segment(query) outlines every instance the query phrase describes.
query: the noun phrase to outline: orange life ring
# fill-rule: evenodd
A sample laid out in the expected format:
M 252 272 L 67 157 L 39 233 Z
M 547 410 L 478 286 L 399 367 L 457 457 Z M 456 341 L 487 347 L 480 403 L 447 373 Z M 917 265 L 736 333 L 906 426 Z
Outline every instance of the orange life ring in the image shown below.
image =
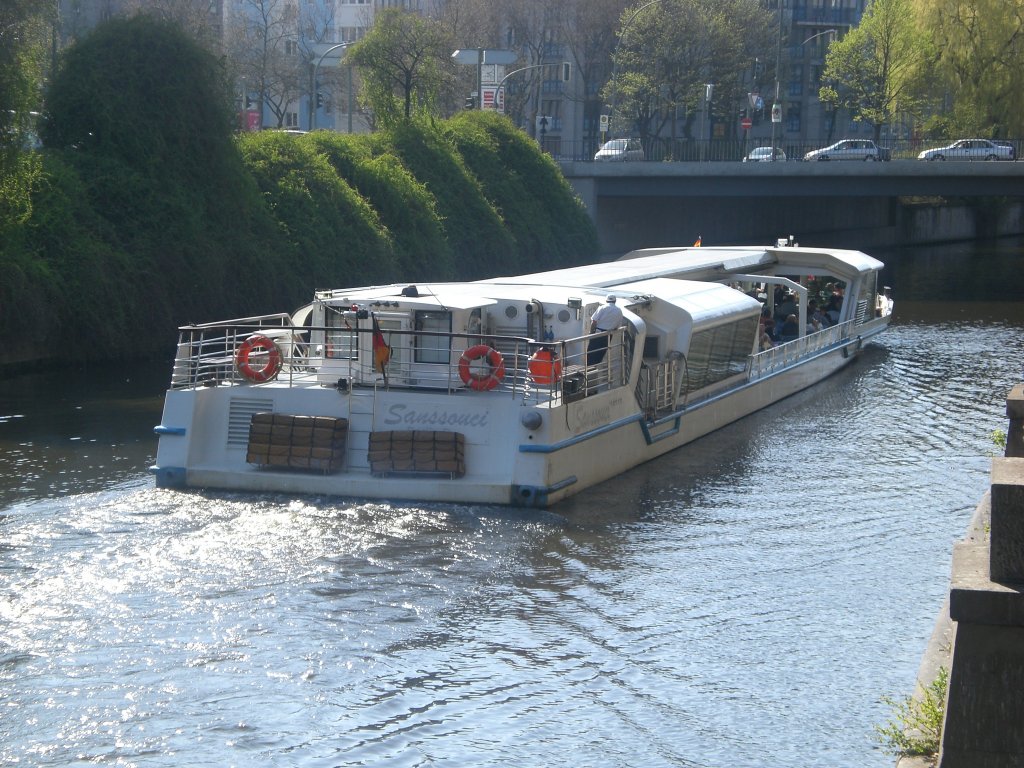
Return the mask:
M 282 366 L 282 357 L 280 349 L 273 340 L 263 334 L 253 334 L 242 342 L 235 354 L 235 363 L 236 369 L 244 378 L 253 383 L 261 383 L 271 380 L 277 376 Z M 266 359 L 254 366 L 250 361 L 250 356 L 255 352 L 266 352 Z
M 503 358 L 498 351 L 484 344 L 480 344 L 467 349 L 459 359 L 459 374 L 462 381 L 472 389 L 478 391 L 493 390 L 502 380 L 505 373 Z M 475 372 L 471 370 L 471 362 L 482 359 L 490 366 L 488 372 Z
M 550 349 L 540 348 L 529 358 L 528 367 L 532 380 L 538 384 L 552 384 L 560 379 L 562 367 L 560 360 Z

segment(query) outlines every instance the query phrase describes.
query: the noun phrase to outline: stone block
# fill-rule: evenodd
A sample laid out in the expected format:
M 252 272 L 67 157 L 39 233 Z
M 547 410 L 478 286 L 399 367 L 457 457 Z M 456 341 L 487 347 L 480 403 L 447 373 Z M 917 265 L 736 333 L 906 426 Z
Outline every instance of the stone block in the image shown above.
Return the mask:
M 1024 382 L 1013 386 L 1007 399 L 1006 412 L 1009 422 L 1005 452 L 1006 457 L 1024 457 Z
M 1024 582 L 1024 458 L 1006 457 L 992 460 L 990 550 L 990 579 L 999 582 Z
M 1018 627 L 979 626 L 961 623 L 957 628 L 946 706 L 942 745 L 939 763 L 940 768 L 1018 768 L 1024 764 L 1024 730 L 1018 726 L 1024 719 L 1024 630 Z

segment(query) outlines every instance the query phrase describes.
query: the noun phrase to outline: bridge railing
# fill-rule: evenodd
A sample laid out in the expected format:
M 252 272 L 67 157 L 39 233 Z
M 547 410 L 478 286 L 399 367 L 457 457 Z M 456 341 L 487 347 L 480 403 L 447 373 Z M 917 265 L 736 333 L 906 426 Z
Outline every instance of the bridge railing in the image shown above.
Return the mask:
M 754 148 L 771 146 L 771 136 L 744 139 L 686 139 L 652 138 L 643 140 L 644 162 L 741 162 Z M 601 143 L 591 140 L 573 142 L 547 136 L 543 148 L 557 160 L 576 161 L 592 161 Z M 894 160 L 915 159 L 922 150 L 948 145 L 952 140 L 883 140 L 878 145 L 888 151 Z M 839 135 L 829 141 L 813 142 L 793 141 L 777 137 L 774 145 L 784 151 L 787 161 L 799 161 L 808 152 L 828 146 L 844 139 L 871 139 L 866 135 Z M 1014 148 L 1014 159 L 1021 159 L 1024 152 L 1024 139 L 1000 140 Z

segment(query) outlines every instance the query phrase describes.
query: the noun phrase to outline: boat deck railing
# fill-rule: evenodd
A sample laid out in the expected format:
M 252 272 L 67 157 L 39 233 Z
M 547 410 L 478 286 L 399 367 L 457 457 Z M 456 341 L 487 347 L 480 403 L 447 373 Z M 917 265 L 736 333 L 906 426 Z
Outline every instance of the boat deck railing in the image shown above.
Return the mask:
M 667 360 L 647 362 L 642 366 L 636 390 L 637 400 L 649 421 L 682 409 L 693 394 L 686 391 L 685 360 L 681 355 Z M 819 352 L 833 347 L 850 338 L 854 326 L 859 325 L 855 319 L 778 345 L 750 356 L 747 361 L 746 374 L 747 381 L 755 381 L 791 366 Z M 714 391 L 708 390 L 703 393 L 696 393 L 698 400 L 689 400 L 690 404 L 701 402 L 714 395 Z
M 293 326 L 288 315 L 280 314 L 181 327 L 171 380 L 171 390 L 253 384 L 239 371 L 238 354 L 244 342 L 255 334 L 271 338 L 282 365 L 272 378 L 276 385 L 427 389 L 452 395 L 476 389 L 481 394 L 512 396 L 533 403 L 579 399 L 595 392 L 624 385 L 628 374 L 627 335 L 624 328 L 562 340 L 539 342 L 522 337 L 386 329 L 377 342 L 387 346 L 387 361 L 381 368 L 374 365 L 374 332 L 371 328 L 345 329 L 345 344 L 310 344 L 309 338 L 338 339 L 339 328 Z M 459 370 L 463 353 L 481 345 L 499 355 L 473 361 L 471 373 L 484 379 L 465 382 Z M 607 337 L 607 351 L 600 362 L 588 362 L 587 348 L 592 339 Z M 268 362 L 269 350 L 259 348 L 249 356 L 250 367 L 260 370 Z M 500 360 L 500 368 L 487 362 Z
M 856 321 L 851 320 L 775 346 L 751 356 L 748 365 L 748 378 L 754 380 L 762 378 L 788 366 L 812 354 L 834 346 L 849 338 Z

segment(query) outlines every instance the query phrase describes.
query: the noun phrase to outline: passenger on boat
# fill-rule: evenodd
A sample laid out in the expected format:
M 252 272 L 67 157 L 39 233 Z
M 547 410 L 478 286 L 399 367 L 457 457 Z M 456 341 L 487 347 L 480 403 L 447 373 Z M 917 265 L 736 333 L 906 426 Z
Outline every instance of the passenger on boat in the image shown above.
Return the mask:
M 838 324 L 843 301 L 843 288 L 837 284 L 835 284 L 825 306 L 825 311 L 832 324 Z
M 782 303 L 777 307 L 776 316 L 784 319 L 789 317 L 789 315 L 797 313 L 797 299 L 795 294 L 791 291 L 787 291 L 784 296 Z
M 807 318 L 807 333 L 813 333 L 821 330 L 829 326 L 827 318 L 815 299 L 811 299 L 808 303 Z
M 882 293 L 878 294 L 876 301 L 876 317 L 885 317 L 891 314 L 893 305 L 893 301 L 891 297 L 891 287 L 885 286 Z
M 770 342 L 774 343 L 777 339 L 775 331 L 775 323 L 772 318 L 771 309 L 766 305 L 762 307 L 760 319 L 760 335 L 766 336 Z
M 786 319 L 782 326 L 780 334 L 780 341 L 783 343 L 794 340 L 799 337 L 799 323 L 796 314 L 790 314 Z
M 608 294 L 605 304 L 594 313 L 591 319 L 591 333 L 605 332 L 613 330 L 621 324 L 623 317 L 622 310 L 616 306 L 616 297 Z M 587 361 L 588 365 L 596 365 L 603 360 L 607 350 L 608 336 L 601 336 L 590 340 L 588 347 Z

